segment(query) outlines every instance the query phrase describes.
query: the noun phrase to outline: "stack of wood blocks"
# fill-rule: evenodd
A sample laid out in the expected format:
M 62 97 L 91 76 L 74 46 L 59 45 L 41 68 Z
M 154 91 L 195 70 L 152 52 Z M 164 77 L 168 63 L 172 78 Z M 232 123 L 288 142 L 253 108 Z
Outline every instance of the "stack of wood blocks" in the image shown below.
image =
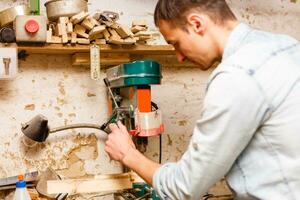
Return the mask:
M 69 43 L 74 44 L 88 44 L 92 43 L 101 44 L 134 44 L 138 43 L 142 44 L 146 44 L 148 39 L 152 39 L 152 34 L 148 30 L 148 26 L 145 20 L 136 20 L 132 22 L 132 27 L 130 28 L 123 26 L 116 22 L 110 24 L 106 23 L 101 23 L 91 16 L 86 12 L 81 12 L 69 18 L 67 17 L 59 17 L 59 18 L 56 24 L 49 25 L 49 28 L 47 32 L 47 43 L 60 43 L 65 44 Z

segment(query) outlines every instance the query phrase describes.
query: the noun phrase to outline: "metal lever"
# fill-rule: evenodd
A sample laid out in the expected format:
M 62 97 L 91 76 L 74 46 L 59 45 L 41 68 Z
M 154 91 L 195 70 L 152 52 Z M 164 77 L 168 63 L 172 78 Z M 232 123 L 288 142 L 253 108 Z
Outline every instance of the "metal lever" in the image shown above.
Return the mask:
M 114 96 L 110 87 L 110 84 L 107 78 L 104 78 L 103 80 L 106 86 L 113 101 L 114 102 L 115 108 L 119 108 L 119 107 Z

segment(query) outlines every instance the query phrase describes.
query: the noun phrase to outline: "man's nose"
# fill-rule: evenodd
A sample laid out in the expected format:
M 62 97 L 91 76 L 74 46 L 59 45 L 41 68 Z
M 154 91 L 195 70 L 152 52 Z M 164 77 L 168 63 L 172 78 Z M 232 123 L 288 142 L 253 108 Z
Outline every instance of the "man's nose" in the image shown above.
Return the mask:
M 176 56 L 178 61 L 180 62 L 184 62 L 186 58 L 184 54 L 183 55 L 180 51 L 176 51 Z

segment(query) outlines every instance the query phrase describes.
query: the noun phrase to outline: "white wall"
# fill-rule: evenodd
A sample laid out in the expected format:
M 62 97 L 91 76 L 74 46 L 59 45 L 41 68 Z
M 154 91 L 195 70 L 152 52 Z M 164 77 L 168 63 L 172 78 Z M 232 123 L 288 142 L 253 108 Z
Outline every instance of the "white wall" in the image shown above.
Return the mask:
M 71 56 L 31 55 L 25 61 L 20 61 L 18 77 L 14 81 L 0 82 L 0 178 L 19 174 L 28 170 L 39 169 L 44 169 L 49 165 L 62 174 L 71 177 L 120 172 L 121 168 L 118 163 L 110 162 L 108 157 L 103 150 L 103 142 L 106 136 L 102 132 L 88 129 L 67 131 L 55 135 L 51 135 L 45 144 L 30 148 L 25 147 L 21 141 L 20 124 L 28 120 L 35 115 L 41 113 L 48 117 L 50 125 L 55 126 L 66 124 L 85 122 L 101 124 L 106 121 L 107 115 L 105 88 L 102 81 L 92 81 L 89 77 L 89 69 L 81 67 L 71 67 Z M 209 72 L 203 72 L 196 68 L 169 68 L 163 68 L 163 85 L 153 87 L 153 98 L 163 110 L 166 130 L 163 139 L 163 162 L 178 160 L 186 148 L 195 122 L 199 118 L 204 94 L 204 89 Z M 300 3 L 284 0 L 228 0 L 230 5 L 241 20 L 261 29 L 287 33 L 300 39 Z M 99 9 L 116 11 L 121 14 L 121 23 L 130 25 L 133 18 L 144 18 L 149 22 L 150 27 L 154 28 L 152 20 L 156 0 L 90 0 L 89 10 L 93 12 Z M 152 138 L 148 147 L 147 155 L 155 159 L 158 159 L 158 138 Z M 21 3 L 23 1 L 0 1 L 0 8 L 4 8 Z M 103 77 L 106 71 L 101 71 Z

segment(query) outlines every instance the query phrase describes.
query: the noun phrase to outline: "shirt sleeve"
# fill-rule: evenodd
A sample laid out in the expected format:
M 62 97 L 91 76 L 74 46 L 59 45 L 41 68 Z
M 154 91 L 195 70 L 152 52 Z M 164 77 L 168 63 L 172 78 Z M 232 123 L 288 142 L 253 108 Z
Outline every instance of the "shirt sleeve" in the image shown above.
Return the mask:
M 265 116 L 268 109 L 268 104 L 260 88 L 253 78 L 245 73 L 241 72 L 223 72 L 216 76 L 209 86 L 204 102 L 203 107 L 202 118 L 196 122 L 192 137 L 187 150 L 178 162 L 165 164 L 155 172 L 153 179 L 153 187 L 162 199 L 183 200 L 199 200 L 204 193 L 227 173 L 239 155 L 246 147 L 260 125 Z

